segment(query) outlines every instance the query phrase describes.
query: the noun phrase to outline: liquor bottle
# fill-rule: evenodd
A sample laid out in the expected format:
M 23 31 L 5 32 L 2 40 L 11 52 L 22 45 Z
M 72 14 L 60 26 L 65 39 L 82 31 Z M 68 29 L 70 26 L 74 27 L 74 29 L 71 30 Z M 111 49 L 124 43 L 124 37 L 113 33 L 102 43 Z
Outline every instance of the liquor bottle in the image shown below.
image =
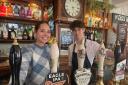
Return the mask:
M 101 13 L 101 20 L 99 22 L 99 27 L 102 28 L 103 28 L 104 20 L 104 13 L 105 12 Z
M 4 2 L 1 2 L 0 7 L 0 16 L 6 16 L 6 7 Z
M 108 13 L 105 13 L 104 16 L 104 27 L 107 28 L 108 24 L 107 26 L 108 22 Z
M 35 11 L 34 11 L 33 15 L 34 19 L 41 20 L 41 17 L 42 13 L 40 8 L 39 5 Z
M 19 16 L 24 17 L 25 17 L 25 10 L 24 6 L 21 6 L 20 10 L 19 11 Z
M 92 17 L 90 15 L 88 18 L 88 27 L 92 27 Z
M 22 58 L 21 50 L 16 38 L 14 38 L 14 41 L 11 48 L 10 49 L 9 58 L 9 62 L 11 70 L 11 78 L 12 76 L 11 81 L 11 85 L 20 85 L 19 76 L 20 69 Z
M 115 65 L 114 70 L 116 70 L 116 66 L 118 62 L 119 63 L 121 55 L 121 46 L 119 40 L 117 40 L 115 45 L 114 52 L 115 61 Z
M 14 6 L 13 4 L 13 10 L 14 16 L 19 16 L 19 12 L 20 10 L 19 5 L 15 4 Z
M 11 39 L 11 29 L 8 25 L 8 39 Z
M 7 9 L 6 13 L 7 11 L 6 16 L 12 16 L 13 14 L 13 8 L 11 4 L 12 3 L 8 3 Z
M 8 29 L 6 27 L 6 23 L 4 23 L 3 26 L 3 38 L 6 39 L 8 38 Z
M 48 19 L 48 11 L 47 7 L 44 7 L 43 18 L 43 19 L 47 21 Z
M 3 30 L 2 23 L 0 23 L 0 39 L 3 39 Z
M 14 26 L 12 26 L 11 31 L 11 39 L 14 39 L 16 37 L 16 33 L 14 29 Z
M 17 30 L 17 39 L 22 39 L 23 27 L 24 26 L 19 25 L 19 28 Z
M 33 30 L 32 26 L 28 25 L 27 27 L 29 35 L 29 37 L 32 41 L 33 37 Z
M 34 35 L 35 29 L 35 25 L 32 25 L 32 38 L 34 41 Z
M 27 29 L 25 27 L 22 35 L 22 39 L 26 40 L 29 39 L 29 35 Z
M 27 11 L 26 16 L 28 18 L 32 18 L 32 10 L 30 6 L 28 4 L 28 9 L 26 9 L 26 13 Z

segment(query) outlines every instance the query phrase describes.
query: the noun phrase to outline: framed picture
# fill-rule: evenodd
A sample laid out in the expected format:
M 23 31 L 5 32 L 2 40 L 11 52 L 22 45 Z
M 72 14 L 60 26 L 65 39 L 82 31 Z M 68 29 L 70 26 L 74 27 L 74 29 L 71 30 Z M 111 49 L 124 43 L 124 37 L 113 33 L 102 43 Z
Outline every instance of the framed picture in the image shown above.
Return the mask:
M 68 49 L 69 45 L 73 43 L 73 38 L 72 31 L 70 30 L 68 25 L 60 25 L 59 28 L 59 45 L 60 51 L 60 55 L 67 55 L 68 53 Z
M 70 29 L 66 28 L 61 28 L 60 33 L 61 33 L 60 38 L 61 45 L 61 49 L 66 50 L 68 50 L 68 46 L 73 42 L 73 37 Z

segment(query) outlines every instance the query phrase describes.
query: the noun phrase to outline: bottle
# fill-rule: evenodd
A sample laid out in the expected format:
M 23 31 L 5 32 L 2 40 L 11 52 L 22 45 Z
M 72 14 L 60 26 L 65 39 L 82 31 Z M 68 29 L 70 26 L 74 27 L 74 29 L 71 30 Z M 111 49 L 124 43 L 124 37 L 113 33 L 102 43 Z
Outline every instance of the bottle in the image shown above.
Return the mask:
M 121 55 L 121 46 L 119 40 L 117 40 L 115 44 L 114 53 L 115 61 L 115 65 L 114 70 L 116 70 L 116 66 L 118 62 L 119 63 Z
M 16 33 L 14 29 L 14 26 L 12 26 L 11 31 L 11 39 L 14 39 L 16 37 Z
M 29 39 L 29 35 L 27 29 L 25 28 L 22 35 L 22 39 L 26 40 Z
M 90 15 L 88 18 L 88 27 L 92 27 L 92 17 Z
M 11 28 L 8 24 L 7 26 L 8 30 L 8 38 L 10 41 L 11 37 Z
M 30 6 L 28 4 L 28 9 L 26 9 L 26 13 L 27 11 L 26 16 L 28 18 L 32 18 L 32 11 Z
M 19 28 L 17 30 L 17 39 L 21 39 L 20 40 L 22 39 L 23 27 L 24 26 L 19 25 Z
M 8 37 L 8 29 L 6 27 L 6 23 L 4 23 L 3 26 L 3 39 L 7 39 Z
M 107 26 L 108 22 L 108 13 L 105 13 L 104 16 L 104 27 L 107 28 L 108 24 Z
M 11 4 L 12 3 L 8 3 L 6 14 L 6 16 L 12 16 L 13 14 L 13 8 Z
M 0 23 L 0 39 L 3 39 L 3 30 L 2 23 Z
M 6 9 L 5 2 L 1 2 L 0 7 L 0 16 L 6 16 Z
M 34 19 L 41 20 L 41 16 L 42 14 L 41 10 L 39 6 L 37 6 L 37 7 L 33 14 Z
M 19 16 L 19 12 L 20 10 L 18 5 L 16 4 L 14 5 L 13 6 L 13 10 L 14 16 Z
M 12 77 L 11 81 L 11 85 L 20 85 L 19 78 L 20 69 L 22 58 L 21 50 L 16 38 L 15 36 L 11 49 L 10 47 L 9 60 L 9 62 L 11 70 L 11 77 Z
M 19 16 L 24 17 L 25 17 L 25 10 L 24 6 L 21 6 L 20 10 L 19 11 Z
M 29 38 L 32 40 L 33 38 L 33 33 L 32 26 L 28 25 L 27 27 L 28 27 Z

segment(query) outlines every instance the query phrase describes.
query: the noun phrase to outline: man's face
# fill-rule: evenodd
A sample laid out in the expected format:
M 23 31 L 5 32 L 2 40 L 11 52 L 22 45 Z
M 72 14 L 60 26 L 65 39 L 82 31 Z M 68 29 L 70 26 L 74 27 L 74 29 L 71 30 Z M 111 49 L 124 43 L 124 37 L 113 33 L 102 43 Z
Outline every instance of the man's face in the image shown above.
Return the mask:
M 80 28 L 76 27 L 73 32 L 74 38 L 74 39 L 79 41 L 80 40 L 84 37 L 84 31 L 86 31 L 82 28 Z

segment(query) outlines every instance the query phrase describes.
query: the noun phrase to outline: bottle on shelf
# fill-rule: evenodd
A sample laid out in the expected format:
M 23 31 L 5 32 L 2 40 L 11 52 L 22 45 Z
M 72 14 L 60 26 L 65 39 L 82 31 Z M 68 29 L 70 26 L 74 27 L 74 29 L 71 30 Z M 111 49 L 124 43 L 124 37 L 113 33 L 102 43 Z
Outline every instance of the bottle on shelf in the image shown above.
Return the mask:
M 104 13 L 104 25 L 103 25 L 106 29 L 108 26 L 108 13 Z
M 0 39 L 3 39 L 3 27 L 1 22 L 0 25 Z
M 89 16 L 88 19 L 87 25 L 88 27 L 92 27 L 92 16 Z
M 23 6 L 22 5 L 19 11 L 19 16 L 23 17 L 27 16 L 25 14 L 25 7 Z
M 26 17 L 28 18 L 32 18 L 32 10 L 29 4 L 26 8 Z
M 19 16 L 20 6 L 16 4 L 14 5 L 13 6 L 13 12 L 14 16 Z
M 11 39 L 14 39 L 16 36 L 16 32 L 14 26 L 12 26 L 11 31 Z
M 0 39 L 3 39 L 3 27 L 1 22 L 0 25 Z
M 13 9 L 12 4 L 8 2 L 6 13 L 6 16 L 13 16 Z
M 22 35 L 22 39 L 24 40 L 28 40 L 29 38 L 29 34 L 26 27 L 24 26 L 25 27 Z
M 8 39 L 8 29 L 6 27 L 6 23 L 3 23 L 3 39 Z
M 114 52 L 115 62 L 114 70 L 116 70 L 116 66 L 118 62 L 119 63 L 121 55 L 121 46 L 119 40 L 117 40 L 115 44 Z
M 6 26 L 8 29 L 8 39 L 11 39 L 11 27 L 9 26 L 9 22 L 7 26 Z
M 6 16 L 6 7 L 7 9 L 5 2 L 0 2 L 0 16 Z
M 33 37 L 33 30 L 32 26 L 28 25 L 27 27 L 29 35 L 29 37 L 32 41 Z
M 33 15 L 34 19 L 41 20 L 41 16 L 42 14 L 41 9 L 38 5 L 37 7 L 33 13 Z
M 20 39 L 21 41 L 23 32 L 23 26 L 19 24 L 18 23 L 19 27 L 17 30 L 17 39 Z

